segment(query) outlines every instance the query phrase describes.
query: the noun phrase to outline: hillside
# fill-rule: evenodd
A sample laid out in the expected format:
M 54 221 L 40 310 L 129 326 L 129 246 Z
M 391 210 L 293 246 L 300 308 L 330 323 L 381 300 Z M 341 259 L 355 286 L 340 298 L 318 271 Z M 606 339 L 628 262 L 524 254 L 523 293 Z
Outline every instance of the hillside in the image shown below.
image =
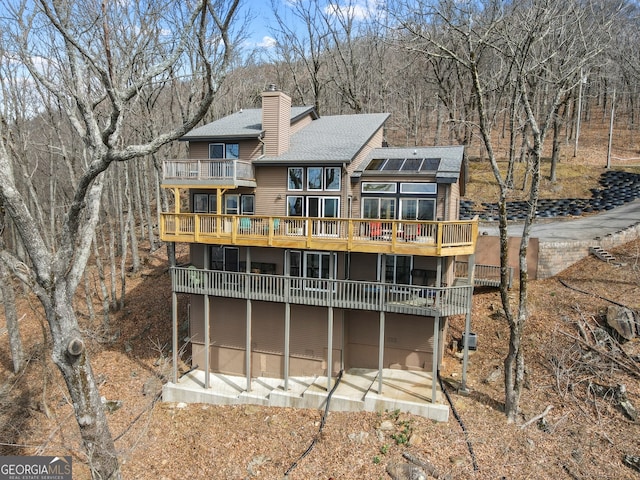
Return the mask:
M 624 343 L 624 351 L 602 330 L 603 314 L 612 301 L 640 310 L 640 239 L 612 252 L 621 266 L 606 264 L 590 256 L 554 278 L 530 283 L 530 313 L 524 340 L 527 369 L 527 387 L 522 395 L 520 425 L 553 406 L 543 423 L 535 422 L 525 428 L 506 424 L 502 409 L 503 395 L 502 363 L 507 351 L 508 331 L 496 290 L 476 290 L 473 309 L 473 329 L 478 335 L 478 350 L 471 355 L 467 396 L 456 392 L 462 368 L 460 359 L 448 348 L 441 375 L 464 429 L 452 414 L 445 424 L 395 412 L 367 413 L 331 413 L 314 449 L 292 469 L 289 479 L 339 479 L 390 478 L 385 471 L 389 464 L 408 462 L 401 455 L 407 452 L 434 465 L 440 473 L 454 479 L 484 478 L 527 479 L 531 478 L 638 479 L 638 473 L 623 463 L 624 454 L 640 455 L 638 423 L 625 417 L 612 393 L 596 386 L 625 386 L 627 399 L 640 409 L 639 340 Z M 322 411 L 235 406 L 179 405 L 156 401 L 169 367 L 171 336 L 171 294 L 164 250 L 145 254 L 143 271 L 128 278 L 125 310 L 112 315 L 107 329 L 99 315 L 90 323 L 83 288 L 78 293 L 77 307 L 88 336 L 94 371 L 101 383 L 101 392 L 113 410 L 108 417 L 121 457 L 123 479 L 244 478 L 280 479 L 317 436 Z M 13 376 L 2 314 L 0 323 L 0 455 L 73 455 L 75 478 L 88 478 L 88 471 L 65 385 L 50 358 L 46 322 L 35 300 L 24 293 L 17 298 L 22 335 L 30 360 L 26 372 Z M 597 183 L 603 170 L 601 152 L 572 160 L 563 156 L 561 179 L 557 184 L 544 183 L 543 198 L 586 195 Z M 478 202 L 495 200 L 485 163 L 473 161 L 468 196 Z M 448 343 L 460 339 L 464 319 L 455 318 L 450 325 Z M 614 165 L 640 174 L 631 160 Z M 96 312 L 100 312 L 102 298 L 91 292 Z M 89 271 L 90 284 L 95 284 L 95 272 Z
M 446 425 L 405 414 L 331 413 L 315 449 L 291 472 L 290 479 L 326 478 L 388 478 L 384 470 L 389 463 L 400 462 L 403 451 L 430 462 L 453 479 L 480 478 L 637 478 L 637 472 L 622 464 L 623 454 L 640 454 L 638 424 L 627 419 L 615 405 L 611 394 L 599 396 L 588 388 L 589 382 L 607 385 L 625 384 L 629 401 L 640 406 L 640 381 L 607 357 L 581 347 L 572 337 L 579 337 L 577 323 L 582 321 L 586 330 L 596 332 L 609 299 L 640 309 L 640 240 L 612 252 L 623 266 L 608 265 L 590 256 L 557 277 L 531 283 L 531 317 L 526 326 L 527 387 L 522 398 L 522 423 L 553 405 L 543 427 L 535 423 L 523 429 L 515 425 L 507 425 L 502 412 L 502 377 L 498 372 L 506 352 L 508 329 L 500 314 L 499 299 L 495 290 L 478 291 L 474 298 L 473 328 L 478 334 L 478 351 L 472 354 L 469 372 L 470 395 L 459 395 L 454 388 L 460 377 L 461 362 L 448 350 L 442 373 L 453 403 L 465 427 L 467 437 L 452 414 Z M 146 271 L 130 279 L 126 309 L 113 320 L 110 335 L 92 335 L 93 368 L 102 382 L 101 391 L 106 399 L 122 405 L 108 417 L 121 454 L 124 478 L 148 479 L 217 478 L 281 478 L 316 435 L 321 417 L 321 411 L 234 406 L 178 405 L 153 401 L 166 366 L 170 334 L 170 287 L 161 251 L 149 256 Z M 73 454 L 75 478 L 88 478 L 75 425 L 64 387 L 44 348 L 42 316 L 25 295 L 20 297 L 20 307 L 25 316 L 20 325 L 32 360 L 25 374 L 12 376 L 6 341 L 0 343 L 2 389 L 0 419 L 4 439 L 0 454 Z M 449 339 L 460 337 L 463 319 L 454 320 Z M 624 345 L 630 356 L 640 353 L 637 340 Z M 560 280 L 571 286 L 594 294 L 589 296 L 563 286 Z M 470 455 L 467 439 L 475 456 Z M 610 343 L 608 353 L 615 356 Z

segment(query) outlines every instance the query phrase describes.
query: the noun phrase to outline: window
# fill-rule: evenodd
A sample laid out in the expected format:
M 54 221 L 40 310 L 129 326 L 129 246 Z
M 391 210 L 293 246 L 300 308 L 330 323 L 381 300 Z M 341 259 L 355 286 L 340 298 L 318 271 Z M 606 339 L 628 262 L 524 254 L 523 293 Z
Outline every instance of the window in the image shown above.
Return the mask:
M 299 167 L 293 167 L 288 169 L 288 190 L 303 190 L 303 168 Z
M 230 215 L 239 214 L 239 194 L 229 194 L 225 196 L 225 213 Z
M 303 216 L 303 196 L 287 196 L 287 216 Z
M 363 182 L 361 188 L 362 193 L 396 193 L 397 189 L 397 185 L 394 183 L 387 183 L 367 182 Z
M 407 194 L 437 194 L 437 183 L 400 183 L 400 193 Z
M 288 252 L 289 258 L 289 276 L 300 277 L 301 275 L 302 256 L 300 251 L 290 251 L 285 253 L 285 264 L 286 262 L 286 256 Z
M 340 167 L 325 167 L 325 190 L 330 191 L 339 191 L 341 187 L 340 186 L 340 175 L 341 171 Z
M 235 143 L 223 144 L 225 143 L 213 143 L 209 145 L 209 158 L 214 159 L 239 159 L 239 144 Z
M 333 275 L 330 275 L 330 252 L 304 252 L 304 270 L 306 278 L 319 278 L 327 279 L 331 277 L 335 278 L 335 269 L 336 265 L 335 256 L 334 252 L 334 268 Z
M 208 213 L 208 194 L 193 194 L 193 211 L 196 213 Z
M 235 143 L 229 143 L 231 144 L 226 144 L 225 154 L 225 158 L 230 159 L 238 159 L 239 157 L 239 144 Z
M 308 167 L 306 170 L 306 189 L 309 191 L 340 191 L 341 187 L 341 167 Z M 301 167 L 289 167 L 288 172 L 287 189 L 290 191 L 303 190 L 305 183 L 305 176 L 304 178 L 305 169 Z
M 395 219 L 395 198 L 362 197 L 362 218 L 377 219 Z
M 407 220 L 419 220 L 430 221 L 434 220 L 435 214 L 435 199 L 411 199 L 403 198 L 400 200 L 401 210 L 401 218 Z
M 412 257 L 404 255 L 385 255 L 385 264 L 384 268 L 385 276 L 384 283 L 399 284 L 411 284 L 411 275 Z M 380 270 L 381 260 L 378 263 L 378 278 L 380 278 Z
M 322 190 L 323 186 L 323 181 L 322 183 L 323 175 L 323 167 L 309 167 L 307 170 L 307 190 Z
M 253 215 L 255 212 L 255 195 L 241 195 L 241 214 Z
M 239 270 L 239 249 L 235 247 L 215 246 L 211 246 L 211 254 L 210 269 L 212 270 L 238 272 Z

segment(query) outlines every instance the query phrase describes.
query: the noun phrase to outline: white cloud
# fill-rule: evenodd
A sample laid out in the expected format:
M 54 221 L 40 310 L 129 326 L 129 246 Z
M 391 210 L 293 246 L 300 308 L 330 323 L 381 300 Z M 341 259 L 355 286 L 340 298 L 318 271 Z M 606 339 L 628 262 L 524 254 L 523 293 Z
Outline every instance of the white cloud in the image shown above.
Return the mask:
M 325 8 L 325 12 L 329 15 L 339 15 L 352 18 L 355 20 L 363 20 L 377 16 L 379 8 L 377 0 L 359 0 L 345 5 L 341 5 L 337 3 L 333 3 Z
M 257 43 L 257 46 L 263 48 L 271 48 L 275 47 L 276 43 L 275 39 L 269 36 L 264 36 L 261 41 Z

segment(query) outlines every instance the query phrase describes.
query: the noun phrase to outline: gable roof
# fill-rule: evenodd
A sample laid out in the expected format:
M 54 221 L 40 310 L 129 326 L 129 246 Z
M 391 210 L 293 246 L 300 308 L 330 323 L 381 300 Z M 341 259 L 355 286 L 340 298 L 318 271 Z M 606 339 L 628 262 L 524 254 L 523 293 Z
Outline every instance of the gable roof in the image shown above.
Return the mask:
M 313 107 L 305 106 L 301 107 L 291 107 L 291 123 L 305 115 L 311 115 L 313 121 L 292 135 L 288 151 L 278 156 L 264 156 L 253 160 L 254 165 L 279 164 L 292 162 L 301 163 L 339 163 L 350 162 L 384 124 L 389 117 L 388 113 L 340 115 L 319 117 Z M 245 109 L 195 129 L 180 138 L 184 141 L 219 141 L 261 138 L 264 133 L 262 126 L 262 109 Z
M 340 163 L 352 161 L 367 143 L 382 127 L 390 115 L 387 113 L 369 114 L 340 115 L 320 117 L 291 136 L 289 150 L 281 155 L 272 157 L 262 157 L 253 161 L 254 164 L 273 164 L 294 162 L 299 163 Z
M 256 108 L 251 109 L 244 109 L 192 130 L 180 138 L 180 140 L 189 141 L 225 139 L 235 139 L 258 138 L 262 135 L 264 131 L 262 127 L 262 109 Z M 318 117 L 313 106 L 309 106 L 291 107 L 291 123 L 306 114 L 310 114 L 314 118 Z

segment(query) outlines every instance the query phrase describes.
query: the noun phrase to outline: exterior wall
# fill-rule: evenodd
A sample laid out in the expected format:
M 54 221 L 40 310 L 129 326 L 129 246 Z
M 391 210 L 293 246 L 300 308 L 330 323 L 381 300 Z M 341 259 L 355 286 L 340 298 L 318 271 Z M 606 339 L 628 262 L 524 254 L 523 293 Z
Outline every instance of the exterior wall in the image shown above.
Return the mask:
M 290 135 L 292 136 L 296 133 L 301 130 L 305 127 L 312 123 L 313 119 L 310 114 L 304 116 L 296 121 L 295 123 L 291 124 L 290 129 Z
M 245 300 L 221 298 L 210 298 L 210 369 L 214 372 L 235 375 L 245 375 L 246 312 L 247 304 Z M 328 317 L 326 308 L 291 305 L 290 342 L 290 376 L 326 375 Z M 270 302 L 252 302 L 252 376 L 262 376 L 280 378 L 284 377 L 284 305 Z M 203 297 L 193 295 L 191 299 L 191 328 L 193 364 L 204 370 L 204 348 Z M 336 375 L 341 368 L 343 343 L 342 311 L 334 310 L 333 361 L 332 375 Z
M 245 375 L 246 301 L 237 299 L 210 298 L 210 329 L 211 335 L 209 365 L 212 372 L 241 376 Z M 336 375 L 345 363 L 343 368 L 378 368 L 379 322 L 379 313 L 368 311 L 345 311 L 334 309 L 332 375 Z M 431 371 L 433 355 L 433 318 L 407 315 L 387 314 L 385 320 L 385 342 L 383 368 L 413 369 Z M 290 342 L 290 376 L 327 375 L 328 308 L 291 305 Z M 279 378 L 284 377 L 284 305 L 267 302 L 252 302 L 252 375 Z M 191 328 L 193 364 L 204 370 L 204 350 L 203 296 L 191 296 Z
M 433 354 L 433 318 L 405 315 L 387 314 L 385 318 L 385 342 L 383 368 L 390 368 L 411 369 L 431 371 Z M 346 340 L 345 349 L 345 368 L 378 368 L 379 332 L 379 312 L 349 311 L 347 320 L 345 324 Z
M 253 140 L 246 140 L 238 141 L 239 151 L 239 158 L 242 160 L 250 160 L 256 158 L 262 154 L 262 144 L 257 140 L 251 139 Z M 209 144 L 214 143 L 224 143 L 226 142 L 206 141 L 193 141 L 189 143 L 189 158 L 196 159 L 209 159 Z M 237 143 L 235 142 L 229 141 L 225 143 Z
M 270 156 L 277 156 L 289 150 L 291 108 L 291 98 L 282 92 L 276 91 L 267 91 L 262 93 L 262 126 L 264 131 L 265 155 Z
M 482 235 L 478 237 L 476 249 L 475 260 L 476 264 L 500 266 L 500 244 L 499 237 L 493 236 Z M 530 238 L 527 255 L 528 271 L 529 280 L 538 278 L 538 260 L 540 247 L 538 238 Z M 517 277 L 519 270 L 519 251 L 520 237 L 510 237 L 508 240 L 508 265 L 514 269 L 514 278 Z M 461 256 L 460 260 L 467 260 Z
M 358 200 L 360 197 L 360 182 L 353 184 L 350 182 L 350 178 L 354 171 L 359 167 L 362 162 L 373 149 L 382 147 L 384 129 L 381 128 L 376 132 L 351 163 L 346 166 L 346 175 L 343 176 L 346 188 L 342 190 L 346 192 L 346 196 L 352 196 L 353 200 L 350 212 L 346 210 L 348 206 L 345 203 L 345 217 L 352 218 L 360 218 L 360 203 Z
M 460 198 L 460 187 L 459 183 L 454 183 L 449 186 L 449 202 L 447 208 L 447 214 L 443 218 L 446 220 L 459 220 Z
M 256 183 L 260 186 L 256 190 L 256 203 L 255 207 L 257 215 L 286 215 L 287 211 L 287 204 L 286 200 L 287 190 L 287 167 L 275 166 L 262 166 L 260 167 L 255 167 Z

